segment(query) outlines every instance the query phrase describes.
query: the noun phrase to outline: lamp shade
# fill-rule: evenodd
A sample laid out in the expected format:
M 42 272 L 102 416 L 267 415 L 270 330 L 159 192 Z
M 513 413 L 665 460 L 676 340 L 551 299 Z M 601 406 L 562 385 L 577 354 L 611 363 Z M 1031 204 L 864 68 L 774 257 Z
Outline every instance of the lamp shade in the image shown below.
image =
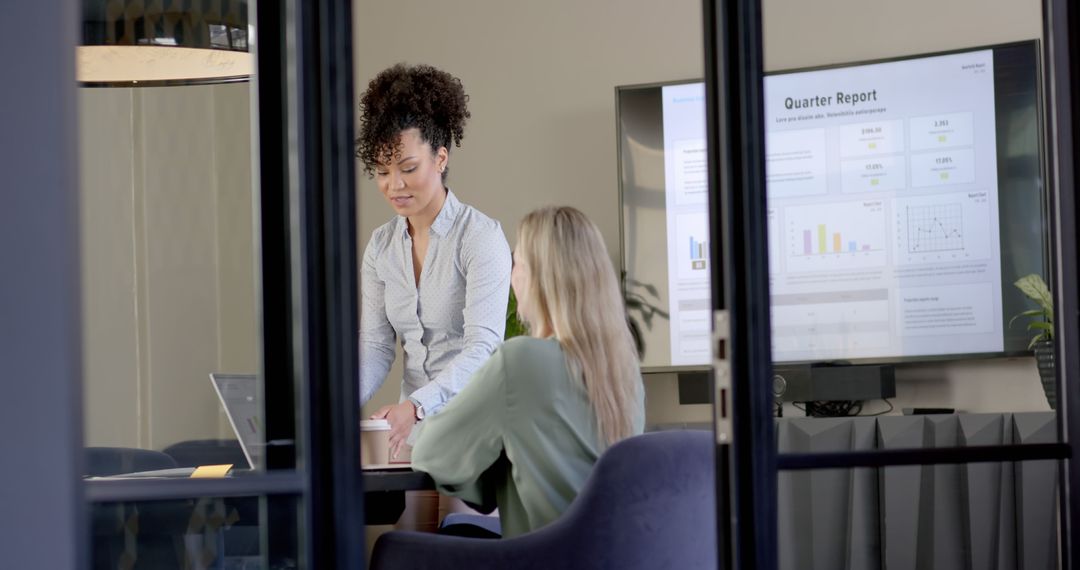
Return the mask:
M 82 43 L 77 49 L 77 80 L 84 85 L 160 85 L 222 82 L 248 79 L 254 70 L 254 60 L 249 48 L 248 0 L 83 0 Z

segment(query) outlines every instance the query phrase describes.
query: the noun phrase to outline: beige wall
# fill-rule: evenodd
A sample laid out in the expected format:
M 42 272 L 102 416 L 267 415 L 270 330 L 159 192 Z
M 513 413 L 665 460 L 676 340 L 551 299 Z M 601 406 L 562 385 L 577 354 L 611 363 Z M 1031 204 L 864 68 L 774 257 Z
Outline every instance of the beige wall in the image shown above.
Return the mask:
M 355 63 L 358 95 L 377 72 L 397 62 L 429 63 L 460 77 L 470 98 L 471 117 L 461 149 L 453 149 L 448 185 L 465 201 L 500 221 L 512 247 L 518 220 L 530 210 L 544 205 L 569 204 L 580 208 L 599 225 L 614 261 L 619 249 L 614 86 L 703 76 L 699 0 L 633 0 L 521 2 L 462 1 L 434 3 L 421 0 L 355 3 Z M 359 182 L 359 244 L 362 250 L 373 230 L 393 216 L 372 182 L 361 175 Z M 397 365 L 369 408 L 397 400 L 401 369 Z
M 257 352 L 248 83 L 213 86 L 156 88 L 101 88 L 80 90 L 81 216 L 82 226 L 86 445 L 160 448 L 180 440 L 232 436 L 207 376 L 211 372 L 255 372 Z
M 796 0 L 763 0 L 764 51 L 766 71 L 884 58 L 1040 38 L 1042 30 L 1041 3 L 1034 0 L 909 0 L 902 2 L 843 0 L 818 0 L 811 2 Z
M 357 94 L 379 70 L 398 61 L 431 63 L 460 76 L 471 98 L 472 120 L 461 149 L 454 150 L 450 185 L 463 199 L 501 221 L 512 245 L 517 220 L 530 209 L 544 204 L 565 203 L 579 207 L 598 222 L 614 259 L 618 244 L 613 88 L 617 85 L 702 77 L 700 2 L 639 0 L 555 1 L 538 3 L 464 1 L 449 3 L 402 0 L 394 3 L 358 2 L 355 6 Z M 873 59 L 1041 37 L 1041 6 L 1036 0 L 974 0 L 897 2 L 764 0 L 765 66 L 771 70 Z M 920 365 L 899 370 L 897 407 L 948 405 L 971 411 L 1036 410 L 1046 408 L 1033 363 L 1027 358 Z M 678 406 L 674 378 L 667 374 L 647 378 L 650 423 L 703 421 L 709 419 L 709 406 Z M 369 180 L 359 180 L 360 248 L 373 229 L 393 216 Z M 372 403 L 382 404 L 398 400 L 400 367 Z

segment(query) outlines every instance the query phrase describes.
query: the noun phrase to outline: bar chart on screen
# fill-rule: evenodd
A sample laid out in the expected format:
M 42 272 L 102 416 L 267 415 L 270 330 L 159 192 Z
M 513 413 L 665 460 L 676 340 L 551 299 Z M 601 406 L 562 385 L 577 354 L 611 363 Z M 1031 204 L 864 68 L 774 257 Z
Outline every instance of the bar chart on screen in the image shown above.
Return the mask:
M 879 267 L 887 264 L 884 200 L 868 200 L 864 201 L 821 204 L 785 208 L 787 239 L 786 265 L 789 272 L 830 271 Z
M 705 214 L 683 214 L 676 216 L 677 223 L 676 232 L 676 244 L 677 272 L 680 280 L 704 280 L 708 279 L 709 240 L 707 218 Z

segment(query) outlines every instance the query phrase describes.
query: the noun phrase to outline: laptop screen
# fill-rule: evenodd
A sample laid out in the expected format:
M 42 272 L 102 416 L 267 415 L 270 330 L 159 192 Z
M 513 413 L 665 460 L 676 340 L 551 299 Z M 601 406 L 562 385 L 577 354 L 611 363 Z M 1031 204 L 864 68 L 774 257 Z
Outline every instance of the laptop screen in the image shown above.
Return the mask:
M 210 377 L 232 427 L 238 439 L 249 465 L 253 469 L 262 465 L 265 442 L 265 433 L 262 420 L 262 408 L 257 396 L 257 384 L 256 376 L 251 374 L 227 374 L 211 373 Z

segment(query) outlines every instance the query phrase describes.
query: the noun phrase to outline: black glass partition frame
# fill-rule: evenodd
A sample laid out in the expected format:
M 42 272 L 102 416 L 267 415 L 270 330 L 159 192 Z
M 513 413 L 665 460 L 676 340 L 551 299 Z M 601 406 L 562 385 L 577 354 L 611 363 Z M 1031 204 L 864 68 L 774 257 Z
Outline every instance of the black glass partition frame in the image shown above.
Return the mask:
M 1057 245 L 1052 261 L 1055 271 L 1052 286 L 1058 308 L 1056 323 L 1055 349 L 1057 357 L 1057 388 L 1062 412 L 1059 416 L 1059 436 L 1067 445 L 1068 459 L 1060 463 L 1061 490 L 1059 494 L 1063 567 L 1072 568 L 1079 564 L 1076 545 L 1080 545 L 1080 472 L 1070 458 L 1077 456 L 1076 443 L 1080 441 L 1080 422 L 1077 417 L 1080 406 L 1080 390 L 1078 386 L 1080 351 L 1076 341 L 1080 336 L 1080 280 L 1078 276 L 1078 238 L 1075 226 L 1080 217 L 1080 201 L 1076 200 L 1077 183 L 1075 165 L 1080 155 L 1075 145 L 1080 129 L 1074 120 L 1080 113 L 1080 75 L 1074 67 L 1080 60 L 1080 12 L 1075 5 L 1065 0 L 1044 0 L 1043 5 L 1049 99 L 1050 144 L 1055 158 L 1051 163 L 1050 173 L 1052 193 L 1052 235 Z
M 717 447 L 718 542 L 723 568 L 775 568 L 776 521 L 775 458 L 770 391 L 757 389 L 767 385 L 771 368 L 767 265 L 755 260 L 765 260 L 765 228 L 747 220 L 765 219 L 764 152 L 761 112 L 761 42 L 760 9 L 756 2 L 704 0 L 705 85 L 710 234 L 711 302 L 714 315 L 712 345 Z

